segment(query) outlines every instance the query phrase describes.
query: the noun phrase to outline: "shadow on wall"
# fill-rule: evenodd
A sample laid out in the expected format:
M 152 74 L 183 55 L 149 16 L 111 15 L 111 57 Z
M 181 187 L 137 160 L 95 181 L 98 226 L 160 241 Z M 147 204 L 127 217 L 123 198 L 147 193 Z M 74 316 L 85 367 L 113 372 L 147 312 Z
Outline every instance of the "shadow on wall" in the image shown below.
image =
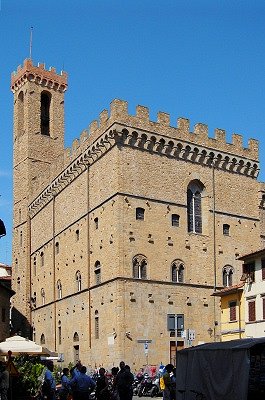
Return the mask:
M 10 332 L 11 336 L 15 334 L 17 334 L 23 337 L 25 337 L 31 340 L 32 340 L 32 329 L 28 321 L 25 316 L 20 313 L 15 307 L 12 308 L 11 321 L 11 327 Z

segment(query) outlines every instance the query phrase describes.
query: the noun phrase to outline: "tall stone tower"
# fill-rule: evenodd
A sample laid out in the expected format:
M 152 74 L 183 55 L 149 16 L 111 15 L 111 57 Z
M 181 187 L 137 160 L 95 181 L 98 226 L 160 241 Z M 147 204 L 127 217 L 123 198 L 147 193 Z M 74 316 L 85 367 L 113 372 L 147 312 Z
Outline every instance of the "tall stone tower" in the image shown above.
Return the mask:
M 30 239 L 30 226 L 28 212 L 28 206 L 35 180 L 64 151 L 64 93 L 67 88 L 67 75 L 64 71 L 58 75 L 53 67 L 46 71 L 43 63 L 34 66 L 31 59 L 25 59 L 23 67 L 18 68 L 11 76 L 11 89 L 14 95 L 14 140 L 13 178 L 14 182 L 13 197 L 14 204 L 13 213 L 13 280 L 12 285 L 16 293 L 13 299 L 12 322 L 14 331 L 29 336 L 30 332 L 30 309 L 31 305 L 30 284 Z

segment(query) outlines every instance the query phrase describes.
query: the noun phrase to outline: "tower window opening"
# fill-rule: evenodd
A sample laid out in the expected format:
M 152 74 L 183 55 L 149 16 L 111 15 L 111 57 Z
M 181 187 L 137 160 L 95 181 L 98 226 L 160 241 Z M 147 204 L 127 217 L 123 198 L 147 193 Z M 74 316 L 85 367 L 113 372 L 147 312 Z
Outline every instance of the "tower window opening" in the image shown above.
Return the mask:
M 18 136 L 22 135 L 24 132 L 24 95 L 23 91 L 21 91 L 18 96 L 18 132 Z
M 49 93 L 43 92 L 41 95 L 41 134 L 43 135 L 50 136 L 50 110 L 51 96 Z

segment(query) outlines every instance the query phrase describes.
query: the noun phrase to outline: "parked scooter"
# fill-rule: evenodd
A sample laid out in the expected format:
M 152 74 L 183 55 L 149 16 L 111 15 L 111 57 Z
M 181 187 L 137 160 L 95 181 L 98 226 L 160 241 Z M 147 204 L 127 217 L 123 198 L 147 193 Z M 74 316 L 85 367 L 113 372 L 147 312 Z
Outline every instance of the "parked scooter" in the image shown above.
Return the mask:
M 153 380 L 148 374 L 144 374 L 144 377 L 140 383 L 138 391 L 138 397 L 140 397 L 150 395 L 152 389 L 154 385 L 153 384 Z
M 156 376 L 153 380 L 153 385 L 150 391 L 150 397 L 162 396 L 162 390 L 160 389 L 160 385 L 159 376 Z

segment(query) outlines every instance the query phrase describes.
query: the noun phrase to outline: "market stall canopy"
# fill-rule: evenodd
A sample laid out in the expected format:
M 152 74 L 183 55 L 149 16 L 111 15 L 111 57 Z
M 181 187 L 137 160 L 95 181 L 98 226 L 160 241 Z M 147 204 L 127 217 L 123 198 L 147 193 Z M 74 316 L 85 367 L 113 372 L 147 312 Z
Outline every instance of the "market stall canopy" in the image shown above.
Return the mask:
M 11 350 L 13 356 L 15 356 L 20 354 L 39 355 L 45 355 L 50 356 L 55 354 L 46 348 L 26 338 L 22 337 L 18 335 L 16 335 L 6 339 L 5 341 L 1 342 L 0 343 L 0 355 L 4 355 L 7 356 Z
M 254 390 L 258 385 L 257 374 L 261 377 L 260 370 L 265 371 L 265 337 L 261 338 L 250 338 L 240 339 L 223 342 L 206 343 L 178 351 L 177 356 L 176 378 L 177 400 L 192 400 L 196 398 L 196 394 L 208 400 L 247 400 L 248 396 L 248 391 L 253 385 L 254 379 Z M 258 354 L 259 370 L 257 367 L 257 363 L 253 363 L 254 354 Z M 258 399 L 261 397 L 251 397 L 252 398 Z M 255 373 L 254 369 L 258 370 Z

